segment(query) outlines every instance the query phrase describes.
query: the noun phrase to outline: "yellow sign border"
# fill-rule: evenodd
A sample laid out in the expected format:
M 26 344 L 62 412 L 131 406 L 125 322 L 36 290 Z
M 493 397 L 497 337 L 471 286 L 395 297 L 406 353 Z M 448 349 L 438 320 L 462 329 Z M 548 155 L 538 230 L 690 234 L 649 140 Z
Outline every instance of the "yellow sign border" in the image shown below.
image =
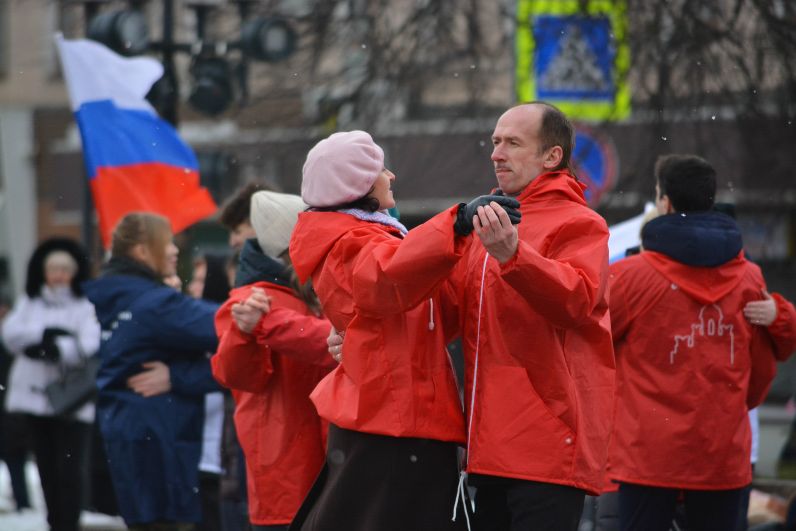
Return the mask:
M 531 17 L 541 15 L 606 15 L 610 22 L 616 48 L 616 54 L 613 73 L 616 90 L 613 102 L 584 99 L 580 101 L 562 100 L 546 100 L 555 105 L 571 118 L 597 121 L 626 119 L 630 114 L 631 106 L 627 74 L 630 64 L 630 54 L 627 42 L 626 5 L 624 0 L 591 0 L 585 4 L 585 10 L 579 0 L 517 0 L 515 46 L 515 88 L 518 101 L 527 102 L 537 99 L 535 78 L 533 74 L 532 58 L 535 45 L 531 24 Z

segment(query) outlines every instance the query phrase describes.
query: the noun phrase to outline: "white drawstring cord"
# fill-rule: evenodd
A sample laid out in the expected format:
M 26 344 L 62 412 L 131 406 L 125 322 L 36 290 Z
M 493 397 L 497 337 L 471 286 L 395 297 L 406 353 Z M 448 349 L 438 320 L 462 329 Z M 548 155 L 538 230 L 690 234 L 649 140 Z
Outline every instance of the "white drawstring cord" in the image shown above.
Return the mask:
M 467 476 L 466 471 L 462 470 L 460 474 L 452 517 L 452 521 L 456 521 L 457 511 L 460 497 L 462 501 L 463 510 L 465 515 L 468 531 L 471 531 L 471 526 L 466 505 L 465 488 L 464 482 Z M 474 512 L 474 507 L 471 508 Z
M 476 347 L 473 377 L 473 387 L 471 395 L 470 412 L 467 435 L 467 446 L 466 459 L 469 459 L 472 426 L 474 414 L 474 406 L 477 383 L 478 370 L 480 347 L 480 338 L 482 310 L 486 268 L 488 262 L 489 254 L 487 253 L 483 261 L 479 301 L 477 327 Z M 466 469 L 466 460 L 463 468 L 460 472 L 459 483 L 453 513 L 453 521 L 456 521 L 456 511 L 458 507 L 459 497 L 461 497 L 463 506 L 466 502 L 464 488 L 464 482 L 467 476 Z M 469 516 L 465 507 L 465 514 L 469 531 L 470 527 Z M 475 505 L 473 501 L 471 505 L 473 512 L 475 512 Z
M 474 415 L 474 405 L 476 392 L 479 360 L 481 323 L 485 278 L 486 269 L 489 256 L 488 252 L 485 256 L 482 268 L 481 284 L 480 288 L 477 327 L 476 348 L 473 377 L 473 387 L 471 395 L 470 413 L 470 417 L 468 425 L 467 442 L 467 451 L 469 460 L 469 451 L 472 427 Z
M 435 329 L 434 316 L 434 305 L 433 298 L 429 298 L 430 306 L 430 319 L 428 324 L 428 328 L 431 332 Z

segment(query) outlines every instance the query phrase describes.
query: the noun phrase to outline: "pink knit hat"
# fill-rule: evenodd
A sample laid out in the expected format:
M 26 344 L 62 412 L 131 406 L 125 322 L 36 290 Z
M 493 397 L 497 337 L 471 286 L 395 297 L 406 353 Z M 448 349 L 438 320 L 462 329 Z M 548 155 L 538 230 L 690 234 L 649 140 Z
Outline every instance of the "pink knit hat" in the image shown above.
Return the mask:
M 384 168 L 384 152 L 365 131 L 358 131 L 338 132 L 319 142 L 310 150 L 303 168 L 301 195 L 305 203 L 312 207 L 325 207 L 345 204 L 365 196 L 369 192 L 378 176 Z

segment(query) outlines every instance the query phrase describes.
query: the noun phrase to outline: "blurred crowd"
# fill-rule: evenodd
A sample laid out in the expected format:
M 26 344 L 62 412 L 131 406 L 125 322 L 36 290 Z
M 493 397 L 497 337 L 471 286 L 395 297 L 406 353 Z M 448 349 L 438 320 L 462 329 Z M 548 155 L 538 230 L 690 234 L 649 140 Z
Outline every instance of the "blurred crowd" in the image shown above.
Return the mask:
M 760 269 L 744 256 L 741 234 L 732 216 L 714 205 L 717 175 L 710 163 L 692 154 L 659 158 L 655 171 L 656 210 L 642 229 L 641 246 L 609 266 L 606 222 L 585 204 L 584 189 L 570 163 L 574 129 L 557 108 L 539 102 L 510 108 L 498 120 L 492 138 L 496 188 L 468 202 L 454 205 L 410 230 L 397 219 L 392 187 L 396 177 L 385 165 L 383 149 L 363 130 L 331 134 L 308 151 L 299 195 L 281 193 L 260 184 L 246 184 L 223 204 L 217 219 L 230 233 L 227 252 L 194 254 L 186 285 L 177 274 L 178 250 L 167 218 L 154 213 L 130 212 L 116 224 L 105 263 L 92 265 L 80 243 L 64 237 L 42 241 L 30 258 L 24 293 L 1 306 L 4 390 L 0 444 L 18 510 L 30 506 L 25 460 L 36 459 L 51 530 L 77 531 L 81 509 L 120 515 L 132 530 L 486 530 L 578 530 L 586 504 L 591 530 L 744 530 L 753 470 L 754 408 L 764 400 L 779 361 L 796 351 L 796 309 L 782 295 L 768 292 Z M 46 389 L 92 357 L 99 357 L 95 396 L 58 415 Z M 796 529 L 791 517 L 777 529 Z

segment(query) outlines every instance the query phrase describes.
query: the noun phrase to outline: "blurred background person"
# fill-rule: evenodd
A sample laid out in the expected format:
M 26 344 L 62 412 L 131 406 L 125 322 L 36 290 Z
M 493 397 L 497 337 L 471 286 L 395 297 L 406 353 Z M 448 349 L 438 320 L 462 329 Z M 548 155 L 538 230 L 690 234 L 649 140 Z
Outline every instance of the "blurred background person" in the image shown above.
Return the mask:
M 88 402 L 71 415 L 56 416 L 44 392 L 45 386 L 60 379 L 63 366 L 80 364 L 84 356 L 95 356 L 100 342 L 100 328 L 92 305 L 83 294 L 81 283 L 88 279 L 90 270 L 86 253 L 77 242 L 66 238 L 54 238 L 41 242 L 29 260 L 25 291 L 2 324 L 2 338 L 8 350 L 15 357 L 9 376 L 5 408 L 10 413 L 23 413 L 30 433 L 47 510 L 47 521 L 53 531 L 78 531 L 87 477 L 85 470 L 90 446 L 91 424 L 94 418 L 94 403 Z
M 31 507 L 25 471 L 25 465 L 30 444 L 23 415 L 6 413 L 4 406 L 7 387 L 8 375 L 13 358 L 0 340 L 0 457 L 5 463 L 9 474 L 15 509 L 21 511 Z M 0 299 L 0 326 L 11 309 L 11 302 L 4 297 Z
M 199 465 L 200 473 L 200 488 L 202 511 L 202 521 L 197 528 L 202 531 L 214 531 L 222 528 L 220 509 L 220 488 L 223 469 L 222 460 L 222 451 L 223 429 L 225 413 L 224 406 L 224 391 L 205 394 L 205 413 L 202 442 L 202 452 Z M 230 285 L 227 271 L 229 259 L 223 255 L 203 254 L 194 259 L 192 275 L 186 289 L 190 296 L 219 304 L 224 303 L 229 295 Z
M 178 250 L 172 241 L 172 232 L 167 218 L 152 213 L 130 213 L 120 220 L 113 232 L 110 261 L 104 266 L 101 277 L 84 285 L 86 294 L 95 305 L 102 328 L 101 363 L 97 378 L 98 388 L 97 414 L 121 515 L 130 529 L 185 530 L 194 528 L 201 518 L 198 470 L 201 452 L 204 415 L 204 394 L 220 389 L 212 378 L 207 353 L 215 351 L 217 343 L 212 320 L 218 305 L 189 297 L 164 284 L 164 279 L 175 274 Z
M 298 215 L 306 206 L 298 196 L 261 190 L 251 197 L 251 221 L 258 238 L 246 240 L 241 255 L 236 288 L 217 315 L 216 324 L 220 339 L 219 352 L 212 358 L 213 372 L 218 381 L 231 389 L 236 403 L 235 422 L 246 457 L 249 501 L 249 517 L 254 530 L 286 530 L 324 463 L 325 455 L 325 427 L 309 398 L 314 387 L 337 364 L 327 353 L 326 339 L 332 326 L 321 314 L 320 305 L 309 283 L 299 284 L 287 253 L 290 237 Z
M 257 237 L 250 221 L 250 205 L 252 195 L 259 191 L 267 191 L 271 188 L 261 183 L 252 182 L 245 185 L 239 189 L 222 205 L 219 218 L 220 222 L 229 232 L 229 244 L 234 253 L 239 253 L 248 239 Z
M 226 393 L 224 406 L 225 410 L 222 446 L 222 464 L 224 468 L 221 485 L 221 500 L 222 522 L 224 531 L 234 531 L 250 528 L 250 521 L 248 511 L 248 502 L 245 457 L 239 442 L 233 417 L 236 406 L 231 394 Z M 242 250 L 246 241 L 257 237 L 250 219 L 251 199 L 256 192 L 272 190 L 269 186 L 262 183 L 252 182 L 237 189 L 233 195 L 225 201 L 220 210 L 219 221 L 229 232 L 229 243 L 232 253 L 227 266 L 227 270 L 230 286 L 236 286 L 236 277 Z

